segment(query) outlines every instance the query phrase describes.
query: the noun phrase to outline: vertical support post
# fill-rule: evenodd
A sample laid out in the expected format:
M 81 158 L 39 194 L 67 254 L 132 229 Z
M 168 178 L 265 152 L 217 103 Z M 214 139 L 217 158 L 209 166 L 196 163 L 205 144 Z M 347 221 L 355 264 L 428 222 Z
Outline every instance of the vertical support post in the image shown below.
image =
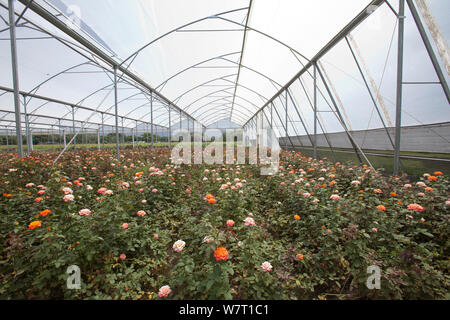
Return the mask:
M 119 140 L 119 136 L 118 121 L 118 99 L 117 80 L 117 66 L 114 66 L 114 89 L 115 109 L 115 123 L 116 143 L 116 153 L 117 161 L 120 161 Z
M 63 130 L 63 135 L 64 149 L 65 149 L 67 145 L 66 138 L 66 133 L 64 128 Z
M 124 122 L 124 118 L 122 116 L 121 120 L 121 124 L 122 130 L 121 129 L 122 133 L 122 139 L 124 145 L 126 141 L 125 140 Z
M 6 137 L 7 149 L 9 152 L 9 129 L 6 129 Z
M 285 117 L 285 127 L 286 137 L 288 137 L 288 98 L 287 89 L 285 92 L 285 112 L 286 110 Z
M 54 131 L 53 133 L 54 128 L 52 124 L 51 129 L 51 136 L 52 146 L 52 150 L 55 151 L 54 136 Z
M 136 147 L 135 146 L 135 141 L 134 132 L 134 128 L 131 128 L 132 134 L 132 148 Z
M 102 129 L 102 145 L 104 149 L 105 138 L 104 125 L 104 113 L 102 113 L 102 125 L 101 123 Z
M 29 121 L 28 117 L 27 108 L 26 96 L 23 96 L 24 111 L 25 123 L 26 134 L 27 148 L 27 154 L 30 155 L 31 151 L 29 132 Z
M 75 111 L 75 109 L 72 105 L 72 129 L 74 137 L 73 136 L 74 141 L 73 139 L 74 150 L 76 147 L 76 143 L 77 137 L 75 135 L 75 119 L 74 115 Z
M 154 133 L 153 128 L 154 130 L 153 117 L 153 96 L 151 92 L 150 94 L 150 98 L 151 114 L 151 146 L 153 150 L 154 144 Z
M 170 104 L 168 106 L 169 112 L 169 116 L 168 133 L 168 147 L 171 148 L 171 111 Z
M 100 136 L 100 128 L 98 128 L 97 131 L 97 137 L 98 151 L 102 150 L 101 149 Z
M 313 142 L 314 140 L 313 147 L 313 155 L 314 159 L 317 159 L 317 73 L 316 64 L 314 63 L 313 71 L 314 79 L 314 94 L 313 98 L 314 112 L 314 135 Z
M 405 0 L 399 0 L 399 15 L 398 44 L 397 71 L 397 81 L 396 104 L 395 134 L 394 164 L 394 168 L 393 173 L 396 176 L 399 172 L 400 151 L 401 135 L 401 123 L 402 101 L 403 77 L 403 50 L 404 38 Z
M 58 122 L 58 145 L 61 146 L 61 119 L 59 119 Z
M 14 5 L 14 0 L 8 0 L 9 18 L 10 40 L 11 53 L 12 65 L 12 71 L 14 94 L 15 116 L 16 127 L 17 147 L 18 156 L 23 158 L 22 132 L 21 127 L 20 101 L 19 98 L 19 84 L 17 58 L 17 54 L 16 31 Z

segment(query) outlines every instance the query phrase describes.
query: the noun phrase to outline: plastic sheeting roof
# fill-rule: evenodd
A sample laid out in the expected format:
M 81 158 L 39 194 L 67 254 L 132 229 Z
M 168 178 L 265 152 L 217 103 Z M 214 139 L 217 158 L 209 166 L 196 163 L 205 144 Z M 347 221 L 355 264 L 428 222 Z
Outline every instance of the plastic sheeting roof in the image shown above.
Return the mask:
M 38 4 L 66 23 L 73 21 L 73 28 L 115 60 L 121 63 L 191 116 L 206 127 L 225 118 L 242 126 L 323 47 L 323 46 L 372 1 L 366 0 L 339 1 L 331 0 L 285 0 L 281 1 L 261 0 L 250 1 L 246 0 L 213 1 L 209 0 L 167 0 L 163 1 L 133 0 L 34 0 Z M 104 124 L 113 125 L 114 98 L 111 68 L 83 47 L 32 11 L 27 9 L 21 22 L 30 21 L 17 27 L 20 90 L 86 107 L 77 109 L 73 117 L 80 122 L 88 120 L 91 126 L 102 122 L 102 114 L 91 110 L 97 110 L 104 113 Z M 388 112 L 394 118 L 395 82 L 395 42 L 396 18 L 385 4 L 352 33 L 383 95 L 389 103 Z M 379 128 L 382 124 L 374 116 L 367 93 L 356 93 L 355 87 L 361 88 L 362 80 L 344 44 L 340 43 L 320 61 L 341 97 L 351 129 Z M 447 101 L 436 93 L 439 88 L 429 87 L 419 92 L 406 89 L 405 113 L 405 124 L 430 123 L 450 119 Z M 125 127 L 134 127 L 140 122 L 150 122 L 149 94 L 124 75 L 119 84 L 119 114 Z M 32 97 L 27 103 L 28 111 L 35 115 L 34 122 L 61 125 L 59 118 L 64 118 L 62 125 L 71 126 L 72 108 Z M 405 76 L 416 81 L 436 81 L 431 64 L 424 62 L 422 67 L 414 68 L 415 63 L 426 61 L 425 52 L 413 30 L 405 35 L 413 54 L 406 58 Z M 0 42 L 1 68 L 0 87 L 12 88 L 9 40 Z M 163 102 L 154 102 L 154 123 L 164 126 L 174 125 L 180 120 L 179 115 L 173 111 L 170 124 L 167 108 Z M 448 22 L 441 13 L 450 6 L 444 1 L 430 1 L 447 37 L 450 29 Z M 343 130 L 332 114 L 324 112 L 320 116 L 330 132 Z M 301 93 L 304 89 L 298 83 L 290 89 L 299 106 L 307 104 L 307 95 Z M 294 111 L 289 111 L 292 128 L 286 130 L 293 135 L 305 133 L 303 129 L 294 125 L 300 121 Z M 1 110 L 13 110 L 12 95 L 0 92 Z M 0 14 L 6 21 L 0 21 L 0 30 L 6 27 L 8 17 L 7 0 L 1 0 Z M 312 110 L 300 107 L 307 128 L 311 128 Z M 312 93 L 312 80 L 304 78 L 306 92 Z M 0 119 L 13 119 L 13 113 L 0 113 Z M 21 13 L 26 6 L 16 1 L 16 12 Z M 61 39 L 54 39 L 41 31 L 40 27 Z M 0 35 L 7 40 L 9 33 L 3 30 Z M 326 103 L 324 98 L 319 97 L 319 106 Z M 396 8 L 399 2 L 394 0 L 390 3 Z M 55 117 L 39 119 L 39 115 Z M 76 48 L 78 53 L 68 47 Z

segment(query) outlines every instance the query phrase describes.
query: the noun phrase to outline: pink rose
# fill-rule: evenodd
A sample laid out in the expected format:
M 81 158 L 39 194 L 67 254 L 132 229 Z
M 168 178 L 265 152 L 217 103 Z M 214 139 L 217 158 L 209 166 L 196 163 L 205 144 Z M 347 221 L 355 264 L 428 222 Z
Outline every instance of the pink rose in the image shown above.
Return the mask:
M 171 292 L 171 290 L 169 286 L 167 285 L 163 286 L 159 289 L 158 295 L 159 293 L 159 297 L 163 298 L 164 297 L 168 297 L 168 296 Z

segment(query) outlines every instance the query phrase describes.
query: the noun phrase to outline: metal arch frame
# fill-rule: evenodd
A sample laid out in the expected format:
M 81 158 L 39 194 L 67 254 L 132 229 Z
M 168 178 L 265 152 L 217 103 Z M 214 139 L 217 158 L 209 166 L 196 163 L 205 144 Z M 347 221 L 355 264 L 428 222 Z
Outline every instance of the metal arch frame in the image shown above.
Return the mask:
M 204 82 L 185 91 L 180 95 L 173 100 L 175 101 L 179 101 L 182 97 L 191 92 L 201 87 L 208 85 L 208 84 L 213 82 L 223 80 L 224 82 L 226 78 L 231 77 L 237 75 L 235 74 L 231 74 L 223 76 L 208 80 Z M 231 81 L 230 81 L 230 82 L 234 83 Z
M 233 52 L 220 55 L 216 56 L 212 58 L 209 58 L 200 62 L 194 64 L 174 74 L 168 78 L 166 79 L 157 86 L 156 85 L 155 89 L 162 87 L 160 86 L 165 86 L 165 84 L 174 78 L 183 73 L 200 65 L 217 59 L 222 59 L 227 56 L 238 54 L 240 53 L 238 50 L 237 52 Z M 162 91 L 162 90 L 163 89 L 159 90 Z
M 208 117 L 204 117 L 203 116 L 202 121 L 204 121 L 205 126 L 208 126 L 213 123 L 217 121 L 213 118 L 218 115 L 222 116 L 223 115 L 227 115 L 228 113 L 228 111 L 226 110 L 222 110 L 224 111 L 221 111 L 211 115 L 206 116 Z M 208 122 L 213 119 L 214 119 L 214 122 Z M 221 118 L 224 119 L 226 118 Z M 239 115 L 238 117 L 240 117 Z
M 229 106 L 231 102 L 229 101 L 225 101 L 223 104 L 215 106 L 209 110 L 208 111 L 208 112 L 203 113 L 204 116 L 208 115 L 212 112 L 215 111 L 216 111 L 217 108 L 225 106 Z M 244 117 L 247 116 L 245 113 L 240 110 L 239 109 L 240 115 Z M 210 110 L 211 112 L 209 112 Z
M 167 36 L 171 34 L 187 27 L 194 24 L 223 15 L 240 11 L 249 9 L 247 8 L 249 7 L 243 7 L 245 8 L 240 8 L 229 10 L 209 16 L 198 19 L 173 29 L 161 35 L 149 42 L 135 51 L 129 56 L 122 61 L 119 66 L 121 66 L 127 62 L 128 60 L 132 59 L 132 61 L 127 65 L 127 69 L 131 65 L 139 53 L 154 43 Z
M 269 35 L 254 28 L 248 27 L 248 18 L 249 18 L 252 1 L 251 0 L 248 7 L 225 11 L 214 15 L 195 20 L 186 24 L 171 30 L 158 37 L 141 47 L 124 60 L 122 61 L 121 65 L 125 64 L 128 60 L 132 59 L 127 66 L 128 69 L 139 54 L 141 52 L 148 47 L 159 40 L 173 33 L 193 24 L 212 18 L 216 18 L 221 19 L 230 23 L 236 24 L 244 27 L 244 38 L 243 42 L 245 45 L 245 37 L 247 30 L 254 31 L 286 47 L 293 52 L 294 52 L 309 62 L 310 60 L 293 48 L 281 41 Z M 247 16 L 247 20 L 245 25 L 229 19 L 223 18 L 222 15 L 234 12 L 241 11 L 243 10 L 248 10 Z M 237 89 L 241 64 L 242 60 L 243 50 L 241 50 L 241 54 L 237 79 L 235 82 L 235 92 Z M 162 82 L 158 87 L 166 84 L 168 80 Z M 299 61 L 303 66 L 303 64 L 299 59 Z M 177 102 L 177 99 L 173 100 Z M 233 107 L 231 113 L 232 116 Z
M 198 19 L 173 29 L 154 39 L 138 49 L 125 59 L 121 63 L 119 66 L 121 66 L 131 59 L 133 60 L 128 64 L 127 68 L 131 65 L 136 56 L 142 51 L 154 43 L 163 38 L 173 33 L 185 28 L 189 26 L 203 21 L 209 19 L 220 19 L 228 22 L 234 24 L 245 27 L 245 25 L 229 19 L 223 18 L 222 16 L 227 14 L 232 13 L 239 11 L 248 10 L 250 7 L 245 7 L 243 8 L 239 8 L 226 11 L 209 16 Z M 256 32 L 286 47 L 302 57 L 303 58 L 308 61 L 311 61 L 303 55 L 292 47 L 277 39 L 261 31 L 251 27 L 247 25 L 246 29 Z M 21 0 L 19 1 L 25 1 Z
M 222 97 L 215 100 L 209 102 L 199 107 L 194 111 L 191 113 L 194 114 L 205 107 L 213 103 L 224 100 L 225 101 L 229 103 L 232 103 L 232 101 L 228 101 L 227 99 L 231 98 L 231 96 L 229 97 Z M 243 105 L 235 103 L 242 108 L 246 111 L 247 111 L 251 114 L 254 112 Z M 246 99 L 240 96 L 237 96 L 238 98 L 248 102 L 253 105 L 257 107 L 257 106 L 250 102 Z M 240 113 L 244 114 L 243 112 Z M 224 103 L 223 105 L 225 105 Z
M 201 106 L 196 108 L 192 113 L 193 114 L 197 113 L 200 110 L 212 104 L 223 100 L 229 103 L 231 103 L 231 101 L 225 100 L 231 98 L 231 96 L 227 97 L 222 97 L 215 100 L 210 101 L 206 103 Z M 241 107 L 252 114 L 253 112 L 253 111 L 241 105 L 238 105 Z M 245 99 L 239 96 L 239 98 L 244 100 Z M 205 98 L 209 96 L 209 95 L 202 97 Z M 226 104 L 221 104 L 224 105 Z
M 209 58 L 200 62 L 198 62 L 176 73 L 168 78 L 155 88 L 159 88 L 160 86 L 164 86 L 172 79 L 182 74 L 187 71 L 207 62 L 214 61 L 212 60 L 220 59 L 236 65 L 240 64 L 236 62 L 225 58 L 224 57 L 237 54 L 240 52 L 232 52 L 234 53 L 229 53 L 216 56 L 212 58 Z M 278 89 L 276 86 L 281 87 L 283 86 L 273 79 L 266 75 L 254 69 L 244 65 L 241 62 L 240 67 L 247 69 L 263 77 L 269 81 Z M 186 112 L 192 105 L 203 97 L 201 97 L 183 108 Z M 240 86 L 245 88 L 245 86 L 233 82 L 233 86 Z M 255 91 L 252 92 L 260 96 L 262 96 Z M 221 92 L 223 90 L 219 90 L 213 93 Z M 176 101 L 182 96 L 180 96 L 174 100 Z M 199 87 L 194 87 L 193 90 Z M 224 91 L 228 89 L 223 89 Z M 192 91 L 187 91 L 190 92 Z

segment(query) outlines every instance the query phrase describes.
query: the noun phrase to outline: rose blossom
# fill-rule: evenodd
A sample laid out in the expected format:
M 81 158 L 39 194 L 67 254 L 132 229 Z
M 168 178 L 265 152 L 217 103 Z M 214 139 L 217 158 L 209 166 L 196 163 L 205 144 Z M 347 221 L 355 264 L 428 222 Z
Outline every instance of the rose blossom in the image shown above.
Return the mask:
M 235 222 L 233 220 L 229 220 L 226 222 L 227 226 L 231 227 L 234 226 Z
M 81 216 L 87 216 L 91 214 L 91 211 L 88 209 L 84 209 L 80 210 L 78 214 Z
M 127 229 L 129 227 L 128 223 L 123 223 L 121 227 L 123 229 Z
M 255 225 L 255 222 L 253 218 L 249 217 L 246 217 L 248 218 L 244 219 L 245 226 L 248 226 Z
M 159 297 L 163 298 L 164 297 L 168 297 L 168 296 L 171 292 L 171 290 L 169 286 L 167 285 L 163 286 L 159 289 L 158 295 L 159 293 Z
M 415 204 L 409 204 L 407 207 L 408 210 L 420 211 L 424 211 L 425 209 L 421 206 L 417 204 L 413 203 Z
M 140 216 L 145 216 L 146 214 L 147 213 L 143 210 L 141 210 L 137 212 L 137 215 Z
M 181 252 L 183 250 L 185 246 L 185 242 L 181 240 L 177 240 L 173 245 L 173 250 L 177 252 Z
M 63 201 L 66 202 L 73 202 L 74 200 L 74 196 L 70 194 L 67 194 L 69 195 L 65 195 L 63 198 Z
M 264 272 L 268 272 L 272 270 L 273 267 L 272 266 L 268 261 L 264 261 L 266 262 L 262 263 L 261 268 Z

